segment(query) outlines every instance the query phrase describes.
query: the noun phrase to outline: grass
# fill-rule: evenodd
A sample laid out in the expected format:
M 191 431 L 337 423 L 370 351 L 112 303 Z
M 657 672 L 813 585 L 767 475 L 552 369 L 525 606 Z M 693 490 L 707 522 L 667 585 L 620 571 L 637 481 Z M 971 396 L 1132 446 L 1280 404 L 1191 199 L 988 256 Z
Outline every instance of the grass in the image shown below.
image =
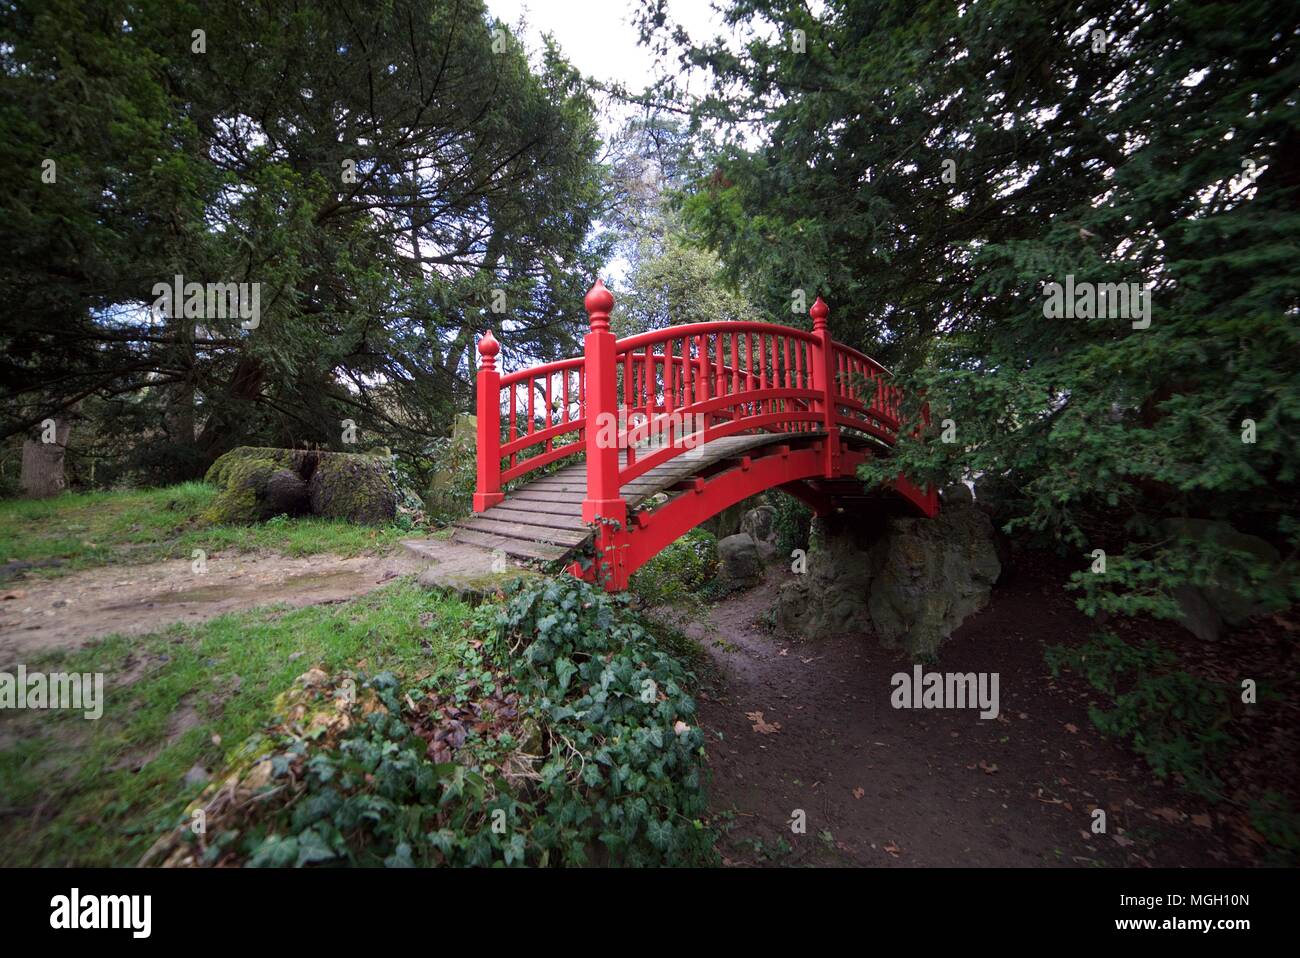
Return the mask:
M 202 482 L 190 482 L 168 487 L 144 490 L 71 493 L 45 500 L 0 500 L 0 562 L 51 563 L 31 572 L 51 575 L 112 562 L 146 562 L 174 558 L 190 558 L 196 548 L 210 555 L 225 549 L 239 552 L 270 551 L 293 557 L 331 551 L 348 556 L 389 548 L 411 531 L 392 526 L 377 528 L 313 517 L 245 526 L 204 526 L 197 517 L 216 493 L 215 488 Z
M 144 637 L 112 636 L 88 648 L 27 663 L 28 671 L 104 672 L 105 700 L 102 718 L 89 722 L 78 712 L 0 711 L 0 866 L 132 866 L 161 833 L 178 824 L 186 805 L 203 789 L 200 784 L 184 785 L 185 772 L 198 763 L 218 774 L 228 755 L 272 717 L 276 697 L 308 668 L 389 670 L 412 677 L 440 670 L 465 639 L 472 610 L 464 603 L 426 591 L 405 579 L 346 604 L 287 610 L 272 608 L 234 614 Z

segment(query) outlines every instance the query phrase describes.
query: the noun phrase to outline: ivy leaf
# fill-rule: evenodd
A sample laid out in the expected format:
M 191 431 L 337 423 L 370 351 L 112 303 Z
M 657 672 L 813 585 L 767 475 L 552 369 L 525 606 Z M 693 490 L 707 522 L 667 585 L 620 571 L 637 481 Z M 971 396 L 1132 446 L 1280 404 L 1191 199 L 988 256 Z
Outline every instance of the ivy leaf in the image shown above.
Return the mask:
M 561 657 L 556 660 L 554 667 L 561 691 L 566 691 L 572 676 L 579 670 L 569 659 Z

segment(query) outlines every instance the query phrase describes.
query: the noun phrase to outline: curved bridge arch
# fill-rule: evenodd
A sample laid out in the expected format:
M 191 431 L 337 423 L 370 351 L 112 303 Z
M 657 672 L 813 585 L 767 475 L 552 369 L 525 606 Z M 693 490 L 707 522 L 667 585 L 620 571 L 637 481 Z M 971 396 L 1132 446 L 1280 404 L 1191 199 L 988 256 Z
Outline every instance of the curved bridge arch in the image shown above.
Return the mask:
M 889 383 L 889 372 L 866 355 L 831 340 L 827 323 L 829 309 L 819 296 L 810 310 L 814 331 L 756 322 L 701 322 L 617 339 L 608 328 L 614 298 L 599 279 L 584 299 L 591 326 L 582 356 L 501 374 L 495 366 L 500 347 L 489 330 L 479 341 L 477 480 L 473 516 L 456 524 L 454 538 L 521 557 L 554 561 L 589 551 L 598 561 L 570 563 L 573 574 L 592 578 L 598 565 L 607 588 L 624 589 L 631 574 L 676 538 L 734 503 L 776 487 L 807 502 L 816 512 L 871 507 L 855 471 L 868 456 L 887 455 L 898 436 L 901 390 Z M 924 516 L 938 513 L 938 496 L 899 477 L 888 489 Z

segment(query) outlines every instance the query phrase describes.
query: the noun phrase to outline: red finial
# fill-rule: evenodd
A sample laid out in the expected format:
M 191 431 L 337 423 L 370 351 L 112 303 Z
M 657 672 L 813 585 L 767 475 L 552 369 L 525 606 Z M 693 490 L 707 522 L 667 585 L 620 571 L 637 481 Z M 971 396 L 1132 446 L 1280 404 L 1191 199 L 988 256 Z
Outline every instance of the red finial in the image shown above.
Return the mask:
M 829 308 L 820 296 L 818 296 L 809 311 L 810 315 L 813 320 L 814 330 L 826 329 L 829 313 Z
M 614 297 L 605 286 L 602 280 L 598 279 L 587 293 L 584 300 L 584 306 L 589 316 L 591 329 L 595 331 L 607 331 L 609 327 L 608 316 L 615 303 Z
M 481 357 L 481 366 L 486 369 L 495 369 L 495 358 L 499 352 L 500 348 L 499 344 L 495 339 L 491 330 L 487 330 L 480 339 L 478 345 L 478 351 Z

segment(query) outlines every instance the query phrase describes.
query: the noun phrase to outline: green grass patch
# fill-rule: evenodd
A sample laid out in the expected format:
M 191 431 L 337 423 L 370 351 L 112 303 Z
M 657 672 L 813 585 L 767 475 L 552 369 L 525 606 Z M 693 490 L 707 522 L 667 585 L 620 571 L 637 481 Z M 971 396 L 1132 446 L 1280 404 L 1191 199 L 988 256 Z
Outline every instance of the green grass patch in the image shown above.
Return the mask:
M 134 864 L 159 834 L 177 825 L 187 803 L 201 791 L 201 785 L 183 785 L 184 773 L 197 763 L 218 772 L 234 749 L 271 719 L 275 700 L 308 668 L 390 670 L 413 677 L 443 669 L 464 644 L 472 611 L 464 603 L 423 590 L 406 579 L 350 602 L 288 611 L 272 608 L 224 616 L 195 627 L 180 627 L 145 637 L 110 637 L 82 651 L 55 654 L 27 663 L 29 670 L 105 673 L 105 706 L 102 718 L 91 722 L 72 712 L 0 712 L 0 866 L 117 866 Z
M 257 525 L 205 525 L 197 518 L 216 494 L 216 488 L 198 481 L 168 487 L 144 490 L 72 493 L 44 500 L 0 500 L 0 562 L 52 563 L 30 571 L 40 574 L 56 574 L 113 562 L 144 562 L 190 557 L 196 548 L 210 555 L 223 550 L 243 552 L 267 551 L 295 557 L 331 551 L 346 556 L 391 549 L 398 540 L 413 533 L 395 525 L 377 528 L 322 518 L 274 519 Z

